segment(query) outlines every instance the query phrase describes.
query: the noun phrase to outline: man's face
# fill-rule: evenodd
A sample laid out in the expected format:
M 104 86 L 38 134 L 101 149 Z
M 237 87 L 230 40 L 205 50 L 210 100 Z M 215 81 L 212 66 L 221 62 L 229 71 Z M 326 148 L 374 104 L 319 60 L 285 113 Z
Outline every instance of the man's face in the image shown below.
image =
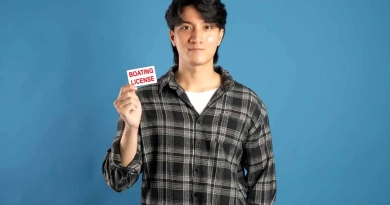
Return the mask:
M 170 31 L 170 36 L 172 44 L 177 48 L 179 55 L 179 61 L 188 64 L 196 66 L 203 65 L 211 62 L 212 61 L 217 48 L 220 44 L 223 36 L 224 30 L 218 28 L 215 24 L 209 23 L 204 22 L 199 12 L 192 6 L 188 6 L 183 9 L 182 16 L 182 23 L 174 28 L 174 31 Z

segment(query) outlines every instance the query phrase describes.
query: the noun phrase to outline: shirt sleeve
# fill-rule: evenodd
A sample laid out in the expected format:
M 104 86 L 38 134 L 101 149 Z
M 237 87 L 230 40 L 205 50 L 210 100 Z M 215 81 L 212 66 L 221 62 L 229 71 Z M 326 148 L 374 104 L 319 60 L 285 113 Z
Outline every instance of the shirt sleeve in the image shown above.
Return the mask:
M 260 104 L 254 108 L 253 113 L 252 127 L 249 131 L 247 139 L 244 145 L 244 166 L 248 172 L 246 177 L 248 186 L 246 200 L 247 204 L 254 205 L 273 205 L 276 198 L 276 179 L 274 157 L 272 144 L 271 133 L 267 111 L 264 105 Z
M 108 150 L 103 161 L 102 170 L 104 178 L 109 187 L 118 192 L 120 192 L 132 186 L 138 180 L 139 176 L 142 172 L 142 161 L 141 146 L 141 142 L 140 129 L 138 132 L 138 141 L 137 150 L 136 154 L 134 158 L 126 167 L 121 164 L 120 141 L 124 131 L 125 123 L 123 119 L 119 116 L 117 128 L 117 133 L 113 141 L 112 146 Z

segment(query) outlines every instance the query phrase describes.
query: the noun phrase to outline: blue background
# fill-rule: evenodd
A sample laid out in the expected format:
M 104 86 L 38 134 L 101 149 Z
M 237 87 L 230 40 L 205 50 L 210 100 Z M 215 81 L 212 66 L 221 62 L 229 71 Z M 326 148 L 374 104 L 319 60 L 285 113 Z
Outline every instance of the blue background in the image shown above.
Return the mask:
M 368 204 L 390 204 L 389 128 L 390 64 L 390 24 L 389 1 L 335 0 L 258 1 L 253 0 L 241 1 L 226 0 L 228 18 L 225 38 L 220 49 L 220 60 L 218 64 L 224 66 L 236 80 L 255 90 L 268 107 L 273 137 L 278 184 L 277 205 Z M 113 105 L 121 86 L 127 83 L 126 70 L 151 65 L 156 66 L 158 78 L 172 65 L 172 53 L 169 45 L 168 32 L 164 16 L 170 0 L 117 1 L 73 0 L 60 0 L 54 1 L 0 0 L 0 137 L 0 205 L 37 204 L 51 205 L 108 204 L 140 204 L 140 183 L 122 193 L 116 193 L 105 184 L 101 171 L 101 166 L 105 153 L 111 144 L 116 132 L 117 113 Z

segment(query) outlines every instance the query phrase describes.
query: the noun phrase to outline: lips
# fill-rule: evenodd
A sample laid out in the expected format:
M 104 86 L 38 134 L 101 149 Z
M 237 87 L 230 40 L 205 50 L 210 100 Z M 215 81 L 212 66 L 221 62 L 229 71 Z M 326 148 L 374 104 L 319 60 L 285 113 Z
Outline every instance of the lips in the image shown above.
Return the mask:
M 201 51 L 205 49 L 197 48 L 191 48 L 188 50 L 193 51 Z

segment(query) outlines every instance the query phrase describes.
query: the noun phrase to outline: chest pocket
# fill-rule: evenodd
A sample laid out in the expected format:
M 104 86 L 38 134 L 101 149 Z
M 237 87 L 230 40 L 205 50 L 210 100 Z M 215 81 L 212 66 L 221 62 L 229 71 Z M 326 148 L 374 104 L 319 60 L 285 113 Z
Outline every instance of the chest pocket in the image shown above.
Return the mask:
M 246 121 L 247 121 L 244 115 L 237 112 L 233 112 L 227 111 L 217 117 L 213 124 L 213 128 L 216 132 L 215 131 L 216 136 L 212 138 L 214 139 L 212 143 L 215 143 L 217 157 L 221 159 L 228 160 L 229 163 L 237 163 L 237 157 L 241 156 L 242 150 L 242 144 L 245 139 L 248 132 L 247 130 Z

